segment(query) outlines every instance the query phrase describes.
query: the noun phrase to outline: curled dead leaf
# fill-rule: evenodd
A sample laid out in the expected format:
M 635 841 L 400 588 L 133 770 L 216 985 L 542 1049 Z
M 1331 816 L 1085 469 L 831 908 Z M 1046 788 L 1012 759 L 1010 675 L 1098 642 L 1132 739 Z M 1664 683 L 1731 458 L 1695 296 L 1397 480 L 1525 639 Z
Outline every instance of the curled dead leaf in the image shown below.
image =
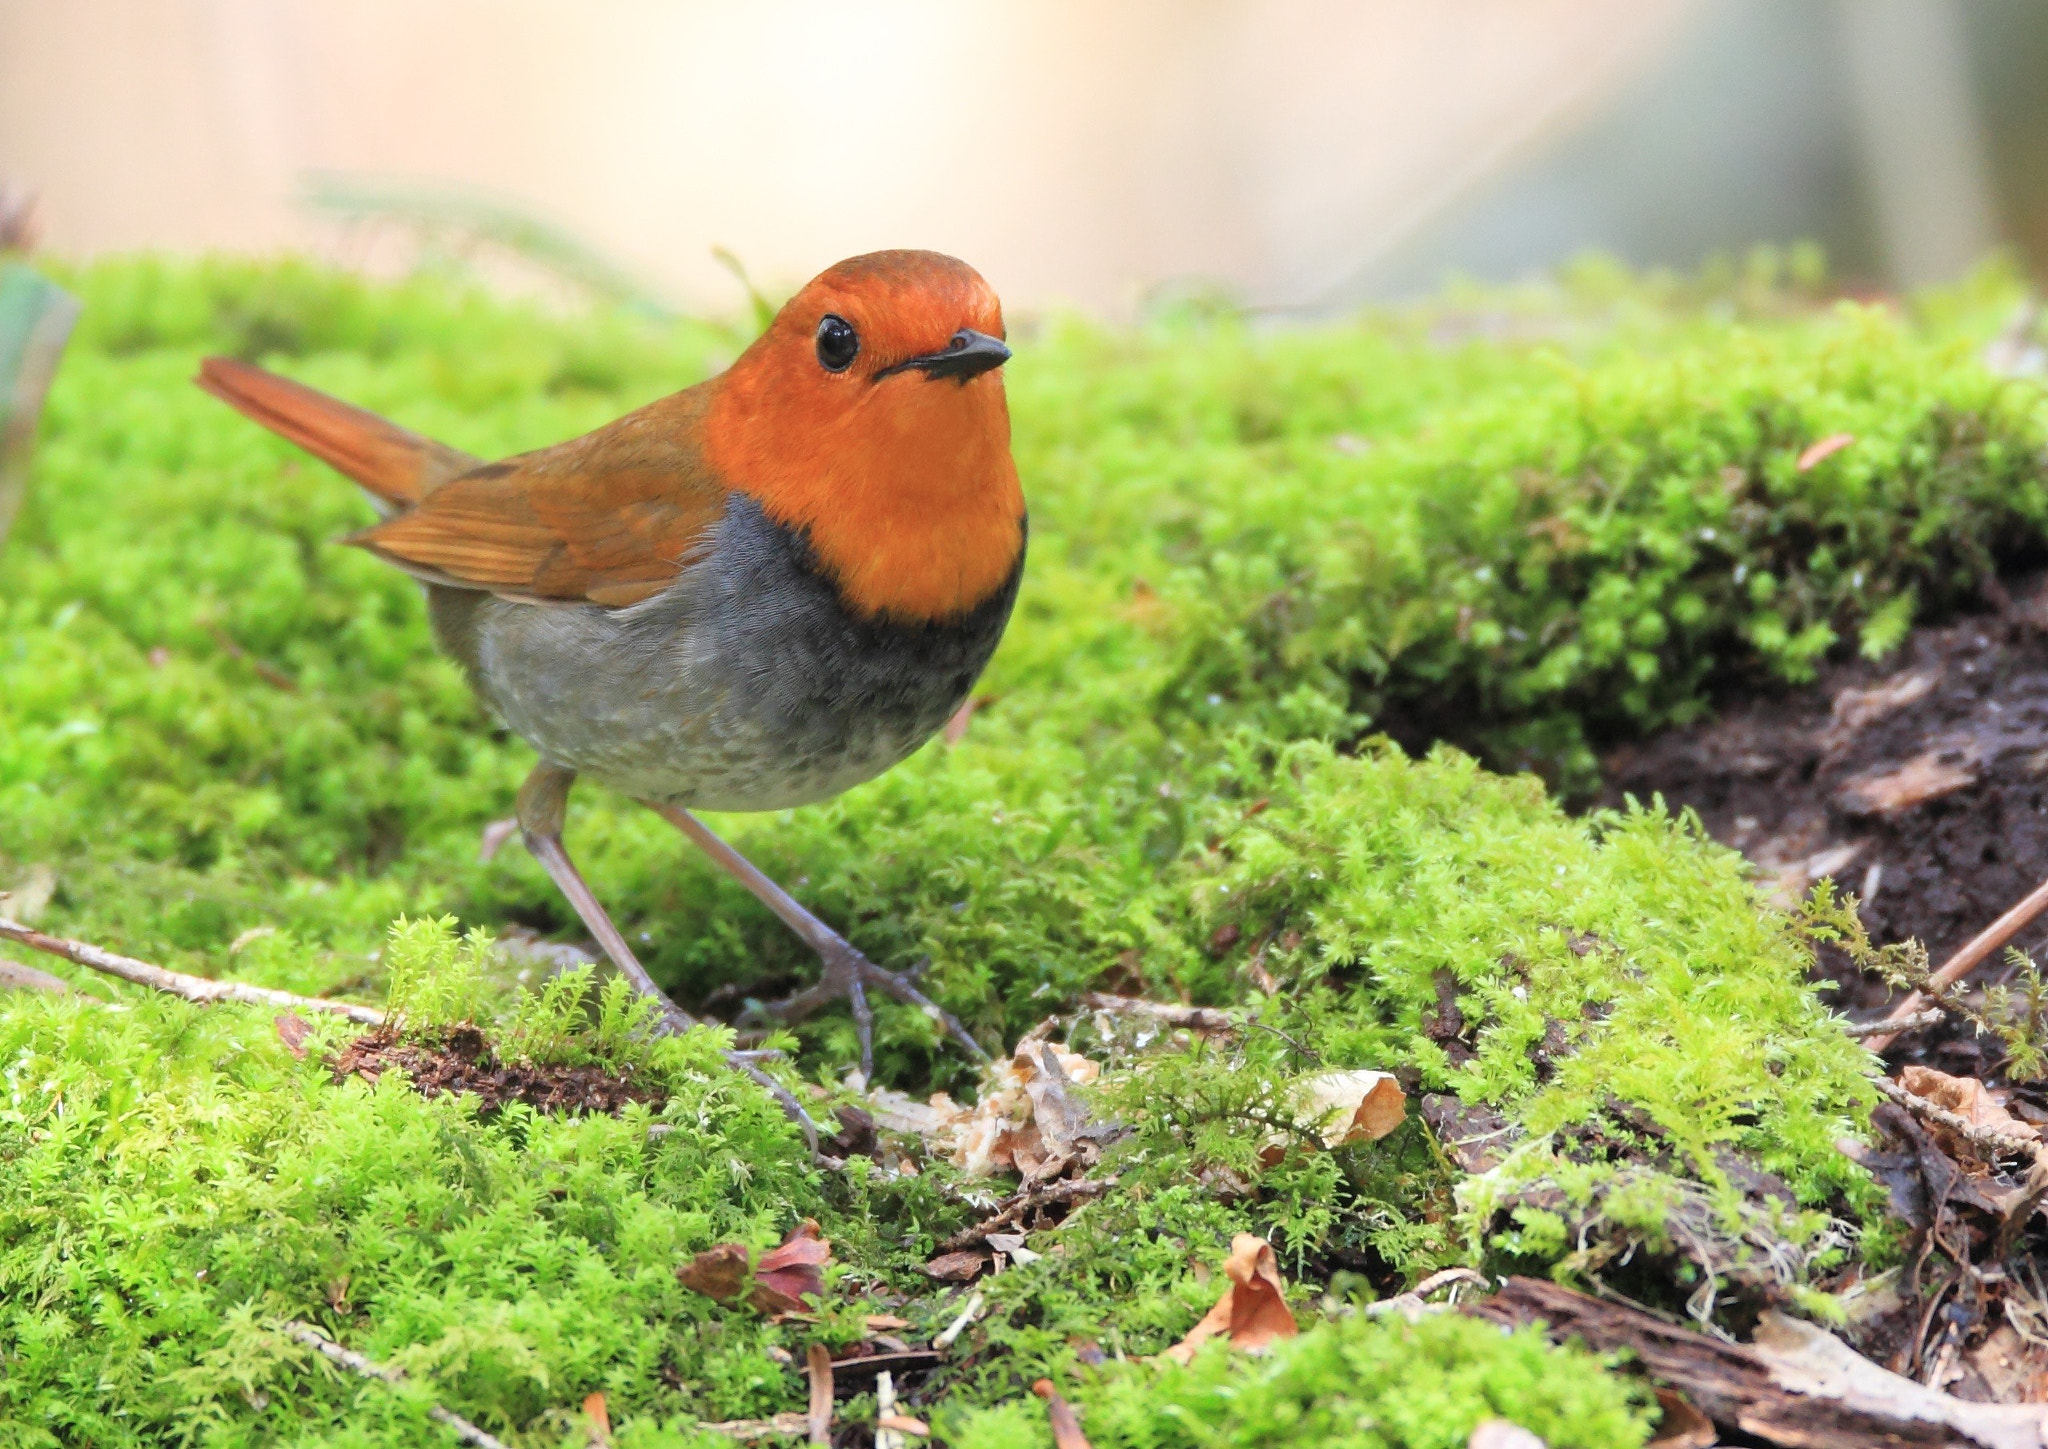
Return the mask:
M 748 1302 L 757 1310 L 771 1318 L 810 1310 L 803 1298 L 817 1298 L 823 1294 L 823 1269 L 832 1259 L 829 1241 L 821 1239 L 818 1222 L 806 1218 L 779 1247 L 763 1253 L 754 1265 L 754 1286 Z
M 1255 1235 L 1240 1233 L 1233 1238 L 1231 1253 L 1223 1268 L 1230 1282 L 1217 1303 L 1180 1343 L 1164 1351 L 1166 1356 L 1182 1364 L 1190 1362 L 1201 1343 L 1219 1335 L 1225 1335 L 1232 1348 L 1255 1352 L 1264 1350 L 1277 1340 L 1296 1336 L 1299 1327 L 1285 1300 L 1285 1285 L 1277 1270 L 1277 1260 L 1270 1245 Z
M 1350 1070 L 1322 1074 L 1298 1082 L 1295 1097 L 1302 1116 L 1316 1124 L 1323 1147 L 1333 1149 L 1355 1142 L 1377 1140 L 1391 1133 L 1405 1118 L 1406 1096 L 1392 1073 L 1366 1070 Z M 1261 1160 L 1269 1166 L 1278 1161 L 1294 1138 L 1275 1134 L 1261 1149 Z
M 749 1305 L 767 1316 L 778 1317 L 810 1311 L 803 1299 L 823 1294 L 823 1268 L 833 1260 L 829 1242 L 820 1237 L 818 1223 L 807 1218 L 778 1246 L 761 1254 L 756 1261 L 743 1243 L 724 1243 L 699 1253 L 676 1270 L 678 1279 L 685 1287 L 721 1302 L 732 1300 L 747 1286 L 751 1259 L 752 1291 L 748 1294 Z
M 307 1054 L 303 1044 L 311 1029 L 310 1024 L 294 1013 L 285 1013 L 276 1017 L 274 1023 L 276 1034 L 287 1050 L 300 1059 L 304 1059 Z
M 721 1302 L 734 1298 L 745 1284 L 751 1253 L 742 1243 L 725 1243 L 696 1254 L 691 1261 L 677 1269 L 677 1277 L 685 1287 Z

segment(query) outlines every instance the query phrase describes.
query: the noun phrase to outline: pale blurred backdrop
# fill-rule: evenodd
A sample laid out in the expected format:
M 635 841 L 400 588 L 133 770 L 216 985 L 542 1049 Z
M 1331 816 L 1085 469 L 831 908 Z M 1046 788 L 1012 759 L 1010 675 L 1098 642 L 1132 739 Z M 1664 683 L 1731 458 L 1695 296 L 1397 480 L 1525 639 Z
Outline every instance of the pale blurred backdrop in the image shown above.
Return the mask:
M 798 281 L 841 255 L 889 245 L 933 246 L 970 258 L 1018 309 L 1070 305 L 1121 315 L 1164 289 L 1211 287 L 1254 307 L 1315 312 L 1431 288 L 1448 272 L 1512 278 L 1596 248 L 1642 265 L 1685 265 L 1761 242 L 1821 241 L 1839 274 L 1875 287 L 1951 277 L 2000 245 L 2048 256 L 2048 5 L 2026 0 L 876 0 L 0 0 L 0 184 L 38 194 L 42 246 L 57 253 L 299 249 L 375 270 L 408 265 L 423 248 L 490 249 L 510 237 L 663 305 L 731 309 L 738 284 L 712 253 L 724 247 L 770 288 Z

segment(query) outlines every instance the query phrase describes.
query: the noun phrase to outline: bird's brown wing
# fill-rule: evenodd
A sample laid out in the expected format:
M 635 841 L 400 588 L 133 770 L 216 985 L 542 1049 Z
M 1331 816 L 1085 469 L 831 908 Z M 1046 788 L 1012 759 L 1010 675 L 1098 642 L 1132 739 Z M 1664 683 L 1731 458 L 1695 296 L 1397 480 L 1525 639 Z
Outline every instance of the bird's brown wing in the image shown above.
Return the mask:
M 702 548 L 724 509 L 728 491 L 706 469 L 694 441 L 704 402 L 690 391 L 657 402 L 583 438 L 473 470 L 435 490 L 410 511 L 352 536 L 350 541 L 432 581 L 538 601 L 586 601 L 614 608 L 638 602 L 660 592 Z

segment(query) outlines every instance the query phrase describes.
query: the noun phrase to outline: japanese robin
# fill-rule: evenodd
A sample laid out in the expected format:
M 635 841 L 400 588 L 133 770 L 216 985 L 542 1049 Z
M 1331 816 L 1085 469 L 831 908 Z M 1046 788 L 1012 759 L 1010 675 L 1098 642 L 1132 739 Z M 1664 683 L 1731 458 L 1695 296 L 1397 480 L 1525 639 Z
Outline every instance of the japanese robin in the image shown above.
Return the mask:
M 231 358 L 207 358 L 198 385 L 346 474 L 368 493 L 384 520 L 347 538 L 423 581 L 435 635 L 478 692 L 540 756 L 517 798 L 524 842 L 620 971 L 680 1025 L 690 1021 L 647 974 L 578 871 L 561 840 L 568 791 L 583 774 L 644 803 L 682 830 L 820 953 L 822 980 L 766 1011 L 793 1021 L 844 995 L 857 1025 L 863 1071 L 872 1074 L 872 988 L 923 1009 L 978 1060 L 982 1047 L 905 976 L 878 967 L 705 827 L 690 810 L 769 811 L 827 799 L 890 768 L 922 745 L 962 704 L 1003 634 L 1022 575 L 1027 530 L 1000 368 L 1009 359 L 999 301 L 978 272 L 948 255 L 901 249 L 847 259 L 808 283 L 726 371 L 573 440 L 490 464 L 299 384 Z

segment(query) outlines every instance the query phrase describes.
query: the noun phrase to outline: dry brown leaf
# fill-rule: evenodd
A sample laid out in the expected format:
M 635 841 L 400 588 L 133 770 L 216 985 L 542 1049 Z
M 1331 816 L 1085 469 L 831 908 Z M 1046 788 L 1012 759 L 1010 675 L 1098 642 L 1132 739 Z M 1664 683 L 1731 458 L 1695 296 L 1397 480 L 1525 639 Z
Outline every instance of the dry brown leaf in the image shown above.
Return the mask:
M 1867 688 L 1843 688 L 1832 698 L 1830 724 L 1819 740 L 1825 752 L 1833 752 L 1846 746 L 1858 732 L 1901 708 L 1930 694 L 1938 681 L 1935 671 L 1903 671 Z
M 922 1269 L 927 1275 L 939 1281 L 964 1282 L 972 1280 L 988 1267 L 990 1259 L 987 1253 L 975 1249 L 942 1254 L 927 1263 Z
M 737 1296 L 745 1282 L 751 1255 L 742 1243 L 725 1243 L 696 1254 L 691 1261 L 677 1269 L 677 1277 L 685 1287 L 721 1302 Z
M 2013 1117 L 1991 1094 L 1982 1081 L 1975 1078 L 1958 1078 L 1918 1064 L 1903 1067 L 1898 1084 L 1910 1093 L 1965 1118 L 1972 1126 L 1991 1132 L 2032 1140 L 2039 1140 L 2039 1128 Z M 1977 1149 L 1937 1123 L 1927 1123 L 1928 1131 L 1949 1155 L 1967 1161 L 1979 1156 Z
M 929 1437 L 931 1432 L 929 1425 L 921 1419 L 898 1412 L 879 1416 L 876 1422 L 877 1428 L 920 1437 Z
M 1391 1133 L 1405 1118 L 1406 1096 L 1392 1073 L 1366 1070 L 1352 1070 L 1321 1074 L 1296 1084 L 1296 1105 L 1306 1119 L 1315 1122 L 1324 1148 L 1333 1149 L 1355 1142 L 1377 1140 Z M 1261 1160 L 1272 1166 L 1296 1138 L 1276 1134 L 1262 1147 Z
M 1285 1300 L 1285 1285 L 1278 1272 L 1276 1256 L 1268 1243 L 1254 1235 L 1241 1233 L 1233 1238 L 1231 1253 L 1223 1268 L 1230 1283 L 1215 1306 L 1178 1344 L 1165 1350 L 1165 1355 L 1185 1365 L 1203 1342 L 1223 1334 L 1233 1348 L 1260 1352 L 1276 1341 L 1297 1335 L 1298 1325 Z
M 832 1261 L 829 1241 L 820 1238 L 818 1223 L 806 1218 L 783 1243 L 752 1260 L 752 1289 L 747 1300 L 754 1309 L 772 1318 L 810 1311 L 803 1299 L 823 1293 L 823 1268 Z M 699 1253 L 676 1270 L 679 1281 L 686 1287 L 721 1302 L 735 1298 L 748 1283 L 751 1254 L 744 1244 L 725 1243 Z
M 303 1044 L 311 1029 L 310 1024 L 293 1012 L 276 1016 L 274 1023 L 276 1034 L 287 1049 L 297 1058 L 304 1059 L 307 1054 Z
M 753 1288 L 748 1300 L 755 1309 L 772 1318 L 810 1310 L 803 1298 L 823 1295 L 823 1269 L 832 1259 L 829 1241 L 821 1239 L 818 1222 L 806 1218 L 778 1248 L 764 1252 L 754 1265 Z
M 1050 1380 L 1042 1379 L 1033 1383 L 1033 1391 L 1047 1402 L 1048 1417 L 1054 1440 L 1055 1449 L 1092 1449 L 1090 1442 L 1083 1433 L 1074 1410 L 1055 1389 Z
M 1844 782 L 1835 793 L 1836 803 L 1849 815 L 1890 815 L 1972 785 L 1979 778 L 1973 761 L 1944 762 L 1942 750 L 1929 750 L 1894 768 L 1863 773 Z

